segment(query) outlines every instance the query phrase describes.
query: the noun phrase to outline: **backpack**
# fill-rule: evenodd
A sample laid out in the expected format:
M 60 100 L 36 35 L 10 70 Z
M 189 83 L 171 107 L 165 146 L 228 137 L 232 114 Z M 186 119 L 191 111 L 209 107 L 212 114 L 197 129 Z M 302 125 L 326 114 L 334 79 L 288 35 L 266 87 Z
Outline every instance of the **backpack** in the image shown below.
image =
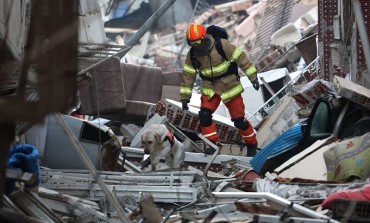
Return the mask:
M 204 76 L 198 69 L 199 69 L 201 64 L 200 64 L 199 60 L 195 57 L 194 50 L 192 47 L 190 50 L 191 62 L 193 66 L 203 80 L 207 80 L 212 82 L 219 79 L 231 74 L 236 74 L 238 81 L 240 78 L 238 74 L 238 68 L 236 63 L 232 61 L 227 71 L 223 74 L 216 77 L 213 77 L 213 72 L 212 74 L 212 78 Z M 229 35 L 228 37 L 227 31 L 223 28 L 218 26 L 212 25 L 208 27 L 207 28 L 207 34 L 212 35 L 212 36 L 215 40 L 215 46 L 217 51 L 225 60 L 229 61 L 223 49 L 223 47 L 221 43 L 221 39 L 228 39 Z

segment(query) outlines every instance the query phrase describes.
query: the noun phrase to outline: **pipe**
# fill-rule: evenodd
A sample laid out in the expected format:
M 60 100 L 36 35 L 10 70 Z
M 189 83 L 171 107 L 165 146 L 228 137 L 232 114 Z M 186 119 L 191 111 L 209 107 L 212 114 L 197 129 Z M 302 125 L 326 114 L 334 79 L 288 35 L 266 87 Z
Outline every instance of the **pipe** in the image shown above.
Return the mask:
M 217 156 L 220 151 L 220 147 L 214 144 L 209 140 L 201 134 L 198 134 L 199 139 L 200 138 L 208 144 L 215 149 L 215 151 L 211 158 L 211 159 L 207 164 L 203 172 L 203 176 L 207 179 L 208 179 L 207 177 L 208 171 L 211 165 Z
M 166 215 L 162 220 L 160 223 L 166 223 L 170 217 L 176 210 L 175 208 L 172 208 Z
M 361 8 L 361 4 L 360 4 L 359 0 L 353 0 L 352 3 L 352 5 L 354 9 L 354 13 L 356 18 L 356 22 L 357 24 L 360 37 L 363 50 L 366 62 L 367 68 L 367 73 L 370 74 L 370 49 L 368 35 L 366 29 L 365 23 Z
M 61 114 L 55 114 L 55 117 L 59 125 L 61 125 L 63 129 L 69 137 L 71 139 L 73 146 L 75 149 L 80 158 L 85 165 L 90 171 L 90 172 L 94 178 L 98 183 L 100 187 L 103 191 L 110 203 L 116 211 L 119 218 L 122 222 L 129 223 L 130 221 L 124 213 L 124 211 L 120 205 L 116 197 L 110 192 L 108 188 L 104 182 L 101 178 L 98 171 L 95 168 L 92 162 L 89 158 L 86 152 L 79 142 L 78 140 L 66 123 L 64 119 L 62 118 Z
M 337 221 L 332 219 L 327 216 L 323 215 L 312 210 L 306 208 L 300 205 L 287 200 L 271 193 L 267 192 L 212 192 L 216 199 L 219 198 L 250 198 L 259 199 L 263 198 L 286 208 L 289 208 L 300 213 L 305 215 L 306 216 L 316 219 L 324 219 L 331 223 L 340 223 Z

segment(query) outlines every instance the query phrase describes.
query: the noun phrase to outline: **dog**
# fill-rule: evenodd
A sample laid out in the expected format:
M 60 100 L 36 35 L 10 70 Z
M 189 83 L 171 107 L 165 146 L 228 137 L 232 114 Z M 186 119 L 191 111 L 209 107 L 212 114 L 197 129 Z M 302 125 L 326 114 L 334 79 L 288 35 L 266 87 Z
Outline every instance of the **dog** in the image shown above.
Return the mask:
M 156 170 L 156 167 L 159 163 L 161 158 L 165 157 L 165 161 L 166 165 L 170 168 L 176 168 L 176 169 L 180 168 L 183 164 L 185 156 L 185 150 L 183 144 L 177 140 L 164 124 L 153 124 L 142 133 L 141 137 L 142 145 L 144 149 L 144 154 L 150 154 L 150 161 L 152 170 Z

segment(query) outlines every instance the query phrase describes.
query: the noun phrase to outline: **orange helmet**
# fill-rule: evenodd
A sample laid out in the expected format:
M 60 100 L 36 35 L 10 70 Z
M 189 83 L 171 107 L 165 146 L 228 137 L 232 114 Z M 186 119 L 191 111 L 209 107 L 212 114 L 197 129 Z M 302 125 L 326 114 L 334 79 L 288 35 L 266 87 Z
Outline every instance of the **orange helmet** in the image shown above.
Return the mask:
M 186 31 L 186 37 L 188 42 L 200 40 L 204 38 L 206 34 L 206 30 L 202 25 L 194 23 L 191 23 L 188 27 Z

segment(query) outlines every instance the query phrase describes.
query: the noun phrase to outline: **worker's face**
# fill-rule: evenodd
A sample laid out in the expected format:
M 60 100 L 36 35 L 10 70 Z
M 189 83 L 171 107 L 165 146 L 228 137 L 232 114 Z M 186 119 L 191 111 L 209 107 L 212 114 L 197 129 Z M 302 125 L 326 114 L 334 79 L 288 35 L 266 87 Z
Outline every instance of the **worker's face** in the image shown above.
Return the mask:
M 205 38 L 202 39 L 201 39 L 194 41 L 188 42 L 188 45 L 196 49 L 197 50 L 203 49 L 205 46 Z
M 198 44 L 194 46 L 193 46 L 196 50 L 200 50 L 204 48 L 206 45 L 206 40 L 204 39 L 202 39 L 199 44 Z

